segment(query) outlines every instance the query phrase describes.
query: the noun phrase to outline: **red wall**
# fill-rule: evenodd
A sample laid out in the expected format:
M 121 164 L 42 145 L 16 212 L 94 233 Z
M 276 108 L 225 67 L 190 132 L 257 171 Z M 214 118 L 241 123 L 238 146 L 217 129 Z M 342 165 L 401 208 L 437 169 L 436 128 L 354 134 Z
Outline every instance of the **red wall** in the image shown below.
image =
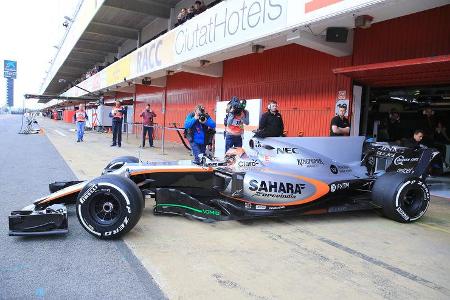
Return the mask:
M 248 99 L 263 98 L 263 109 L 267 106 L 269 100 L 273 99 L 278 102 L 284 121 L 289 136 L 297 136 L 302 133 L 306 136 L 329 135 L 329 124 L 334 112 L 335 103 L 338 90 L 346 90 L 350 96 L 350 79 L 342 76 L 335 76 L 331 70 L 338 67 L 350 65 L 350 57 L 339 58 L 297 45 L 289 45 L 284 47 L 273 49 L 260 54 L 253 54 L 224 62 L 223 97 L 227 99 L 234 95 Z
M 374 24 L 368 29 L 357 29 L 354 36 L 353 63 L 355 65 L 366 64 L 416 58 L 450 54 L 450 5 L 433 9 L 378 23 Z

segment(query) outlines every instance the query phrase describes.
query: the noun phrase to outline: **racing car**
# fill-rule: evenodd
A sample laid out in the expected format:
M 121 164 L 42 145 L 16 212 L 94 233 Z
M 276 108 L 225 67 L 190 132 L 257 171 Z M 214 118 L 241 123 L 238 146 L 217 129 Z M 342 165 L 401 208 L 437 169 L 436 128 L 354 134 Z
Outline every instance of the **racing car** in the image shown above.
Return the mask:
M 68 232 L 67 204 L 75 204 L 77 217 L 83 228 L 92 235 L 102 239 L 118 238 L 131 230 L 140 219 L 146 202 L 152 202 L 154 215 L 178 215 L 206 222 L 301 215 L 373 209 L 381 211 L 384 216 L 393 220 L 406 223 L 415 221 L 422 217 L 429 206 L 430 194 L 425 179 L 430 162 L 439 153 L 433 149 L 413 149 L 382 143 L 365 143 L 363 137 L 328 137 L 324 138 L 251 138 L 246 152 L 243 148 L 231 148 L 222 160 L 204 156 L 200 165 L 189 161 L 161 162 L 143 162 L 132 156 L 119 157 L 110 162 L 99 177 L 89 181 L 54 182 L 48 185 L 51 193 L 19 211 L 12 211 L 9 217 L 9 234 L 15 236 L 59 234 Z

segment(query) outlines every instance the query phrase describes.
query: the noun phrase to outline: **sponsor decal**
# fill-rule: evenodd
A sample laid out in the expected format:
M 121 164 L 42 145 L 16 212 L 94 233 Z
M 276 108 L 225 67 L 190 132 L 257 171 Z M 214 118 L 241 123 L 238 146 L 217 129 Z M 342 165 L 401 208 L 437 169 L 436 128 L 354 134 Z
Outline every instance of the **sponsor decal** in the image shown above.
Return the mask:
M 98 189 L 98 185 L 96 184 L 92 186 L 80 197 L 80 200 L 79 200 L 82 205 L 87 199 L 89 197 Z
M 105 232 L 104 235 L 106 236 L 110 236 L 114 234 L 116 234 L 123 230 L 128 223 L 129 222 L 128 217 L 125 217 L 125 218 L 122 224 L 117 228 L 112 231 Z
M 347 166 L 341 165 L 342 166 L 337 166 L 339 172 L 344 173 L 346 173 L 351 172 L 351 168 Z
M 301 194 L 303 189 L 305 188 L 305 184 L 293 183 L 288 182 L 266 181 L 259 181 L 252 179 L 249 184 L 250 185 L 249 190 L 255 192 L 255 196 L 271 197 L 278 198 L 295 198 L 295 195 Z
M 239 167 L 255 167 L 259 166 L 259 162 L 257 160 L 253 159 L 252 161 L 239 161 L 238 164 Z
M 403 211 L 401 207 L 397 207 L 396 209 L 398 213 L 402 216 L 403 219 L 407 221 L 408 219 L 409 221 L 409 216 Z
M 411 162 L 415 162 L 419 161 L 419 158 L 406 158 L 402 155 L 398 156 L 394 159 L 394 165 L 403 165 L 405 163 Z
M 277 210 L 285 208 L 285 206 L 269 206 L 269 210 Z
M 331 192 L 335 192 L 341 190 L 348 189 L 350 187 L 350 183 L 348 182 L 342 182 L 340 183 L 335 183 L 330 185 L 330 190 Z
M 277 152 L 277 154 L 298 154 L 299 152 L 298 153 L 298 148 L 289 148 L 283 147 L 285 148 L 276 148 Z
M 395 153 L 394 152 L 378 151 L 376 152 L 376 156 L 380 156 L 385 157 L 393 158 L 395 157 Z
M 246 209 L 252 209 L 252 204 L 247 202 L 245 202 L 245 205 L 244 205 Z
M 383 146 L 379 149 L 382 151 L 395 152 L 398 150 L 398 147 L 394 146 Z
M 202 212 L 203 214 L 210 215 L 214 215 L 219 216 L 220 214 L 220 212 L 215 210 L 213 210 L 203 209 Z
M 317 167 L 318 165 L 322 165 L 324 164 L 322 160 L 323 159 L 317 158 L 300 158 L 302 159 L 297 159 L 297 162 L 299 166 L 305 166 L 309 168 L 313 167 Z
M 338 174 L 338 169 L 335 165 L 331 165 L 330 167 L 330 171 L 334 174 Z
M 409 174 L 413 173 L 414 169 L 412 168 L 399 168 L 398 170 L 397 168 L 397 173 Z
M 264 205 L 257 205 L 254 207 L 258 210 L 265 210 L 267 207 Z

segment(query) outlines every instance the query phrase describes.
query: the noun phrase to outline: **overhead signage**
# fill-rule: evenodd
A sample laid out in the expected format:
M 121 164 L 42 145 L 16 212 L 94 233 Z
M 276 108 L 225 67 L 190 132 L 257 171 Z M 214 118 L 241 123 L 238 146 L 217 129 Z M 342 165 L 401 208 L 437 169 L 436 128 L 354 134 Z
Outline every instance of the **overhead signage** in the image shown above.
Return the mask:
M 8 60 L 4 60 L 4 76 L 5 78 L 9 78 L 16 79 L 17 75 L 17 62 L 15 61 Z

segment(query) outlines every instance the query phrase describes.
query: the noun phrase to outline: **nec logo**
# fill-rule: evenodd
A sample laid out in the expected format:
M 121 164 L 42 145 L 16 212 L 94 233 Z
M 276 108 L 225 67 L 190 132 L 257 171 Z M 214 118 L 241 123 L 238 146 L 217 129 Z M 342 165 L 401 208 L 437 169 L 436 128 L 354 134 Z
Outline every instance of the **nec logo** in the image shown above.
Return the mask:
M 297 154 L 298 152 L 298 148 L 277 148 L 277 154 Z
M 325 7 L 342 1 L 344 0 L 310 0 L 305 3 L 305 13 L 308 13 Z

